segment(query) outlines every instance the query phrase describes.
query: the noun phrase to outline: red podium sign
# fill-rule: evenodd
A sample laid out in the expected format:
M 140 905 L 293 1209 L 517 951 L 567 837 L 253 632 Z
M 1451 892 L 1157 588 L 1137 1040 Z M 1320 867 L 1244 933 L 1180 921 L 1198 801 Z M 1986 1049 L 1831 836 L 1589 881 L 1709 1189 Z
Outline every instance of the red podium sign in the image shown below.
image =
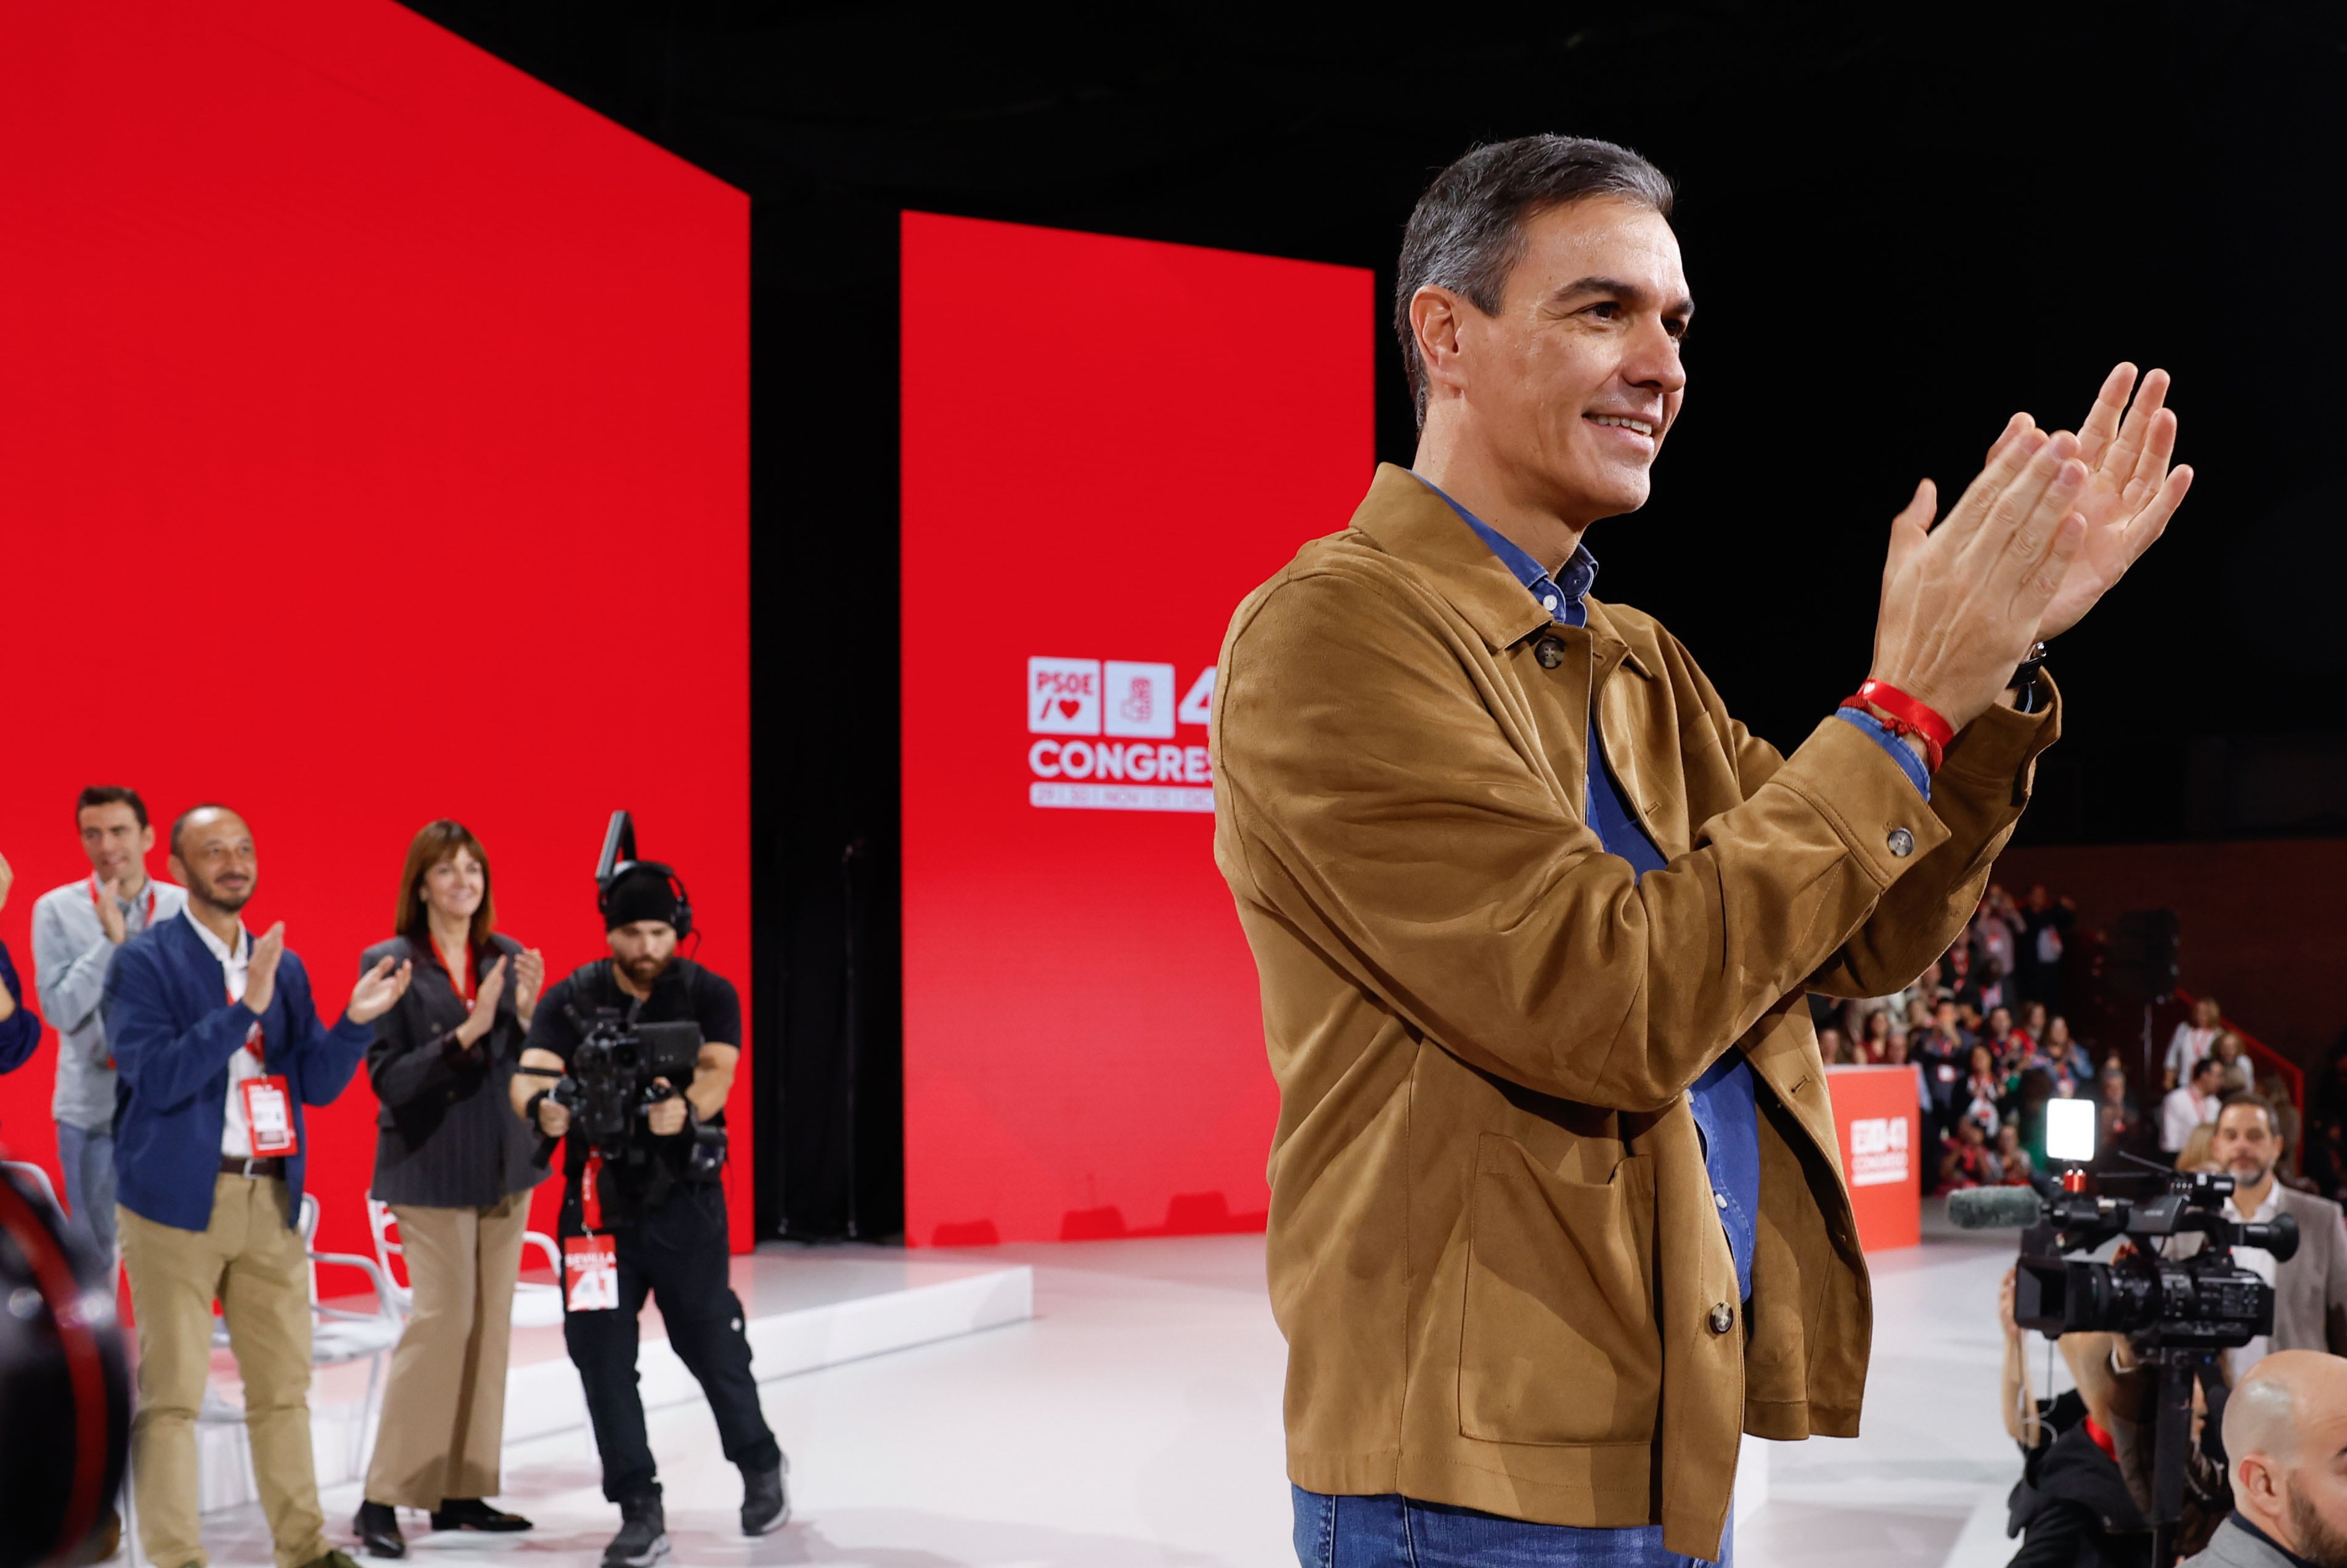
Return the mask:
M 1846 1066 L 1828 1068 L 1828 1085 L 1845 1174 L 1850 1190 L 1861 1246 L 1868 1254 L 1919 1245 L 1921 1161 L 1926 1154 L 1921 1132 L 1916 1071 L 1912 1066 Z

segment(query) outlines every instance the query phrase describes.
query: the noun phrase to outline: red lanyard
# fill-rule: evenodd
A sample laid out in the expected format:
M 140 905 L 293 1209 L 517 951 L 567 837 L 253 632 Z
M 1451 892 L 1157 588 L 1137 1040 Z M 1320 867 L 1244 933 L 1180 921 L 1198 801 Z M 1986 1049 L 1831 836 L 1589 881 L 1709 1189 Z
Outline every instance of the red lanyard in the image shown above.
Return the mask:
M 469 1012 L 473 1008 L 475 981 L 475 950 L 469 938 L 466 943 L 461 969 L 450 971 L 449 976 L 453 990 L 457 998 L 465 1003 Z M 445 969 L 448 968 L 446 957 L 437 947 L 436 941 L 428 938 L 434 956 Z
M 156 891 L 150 878 L 145 898 L 144 926 L 152 926 L 156 906 Z M 94 873 L 90 880 L 90 890 L 94 909 L 100 908 L 103 891 L 97 876 Z
M 600 1229 L 602 1222 L 602 1210 L 600 1194 L 600 1181 L 602 1161 L 598 1151 L 590 1153 L 583 1173 L 581 1187 L 581 1217 L 583 1229 L 590 1234 Z

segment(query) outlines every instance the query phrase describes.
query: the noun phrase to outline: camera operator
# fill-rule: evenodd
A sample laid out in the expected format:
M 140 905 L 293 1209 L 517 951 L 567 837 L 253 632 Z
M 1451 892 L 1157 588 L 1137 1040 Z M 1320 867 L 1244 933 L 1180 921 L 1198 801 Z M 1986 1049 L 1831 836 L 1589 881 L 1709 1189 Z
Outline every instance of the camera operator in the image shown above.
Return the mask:
M 2023 1450 L 2024 1472 L 2009 1497 L 2007 1534 L 2023 1540 L 2007 1568 L 2154 1568 L 2156 1542 L 2121 1460 L 2120 1434 L 2133 1435 L 2119 1409 L 2122 1390 L 2138 1383 L 2143 1374 L 2122 1335 L 2071 1331 L 2055 1340 L 2075 1387 L 2056 1396 L 2037 1400 L 2030 1386 L 2023 1329 L 2015 1317 L 2015 1274 L 2007 1273 L 2000 1296 L 2000 1317 L 2006 1342 L 2001 1400 L 2005 1428 Z M 2219 1469 L 2212 1456 L 2196 1451 L 2188 1470 L 2187 1539 L 2199 1540 L 2214 1528 L 2222 1504 Z M 2202 1439 L 2206 1404 L 2196 1388 L 2191 1433 L 2197 1450 Z
M 2190 1559 L 2184 1568 L 2347 1568 L 2347 1359 L 2305 1351 L 2280 1351 L 2269 1358 L 2241 1381 L 2228 1401 L 2222 1423 L 2225 1449 L 2230 1463 L 2234 1510 L 2201 1553 Z
M 716 1164 L 692 1159 L 702 1128 L 719 1129 L 739 1053 L 742 1012 L 734 986 L 677 954 L 680 898 L 665 869 L 636 865 L 610 883 L 603 905 L 611 958 L 583 967 L 548 989 L 537 1010 L 512 1087 L 515 1108 L 550 1138 L 570 1131 L 572 1112 L 548 1091 L 566 1071 L 599 1008 L 620 1009 L 630 1024 L 694 1023 L 703 1042 L 689 1083 L 656 1085 L 683 1090 L 639 1110 L 647 1160 L 607 1163 L 578 1136 L 566 1143 L 560 1230 L 573 1282 L 597 1233 L 611 1241 L 616 1301 L 589 1310 L 575 1289 L 566 1292 L 565 1340 L 582 1381 L 602 1466 L 605 1495 L 622 1508 L 623 1526 L 604 1553 L 609 1568 L 642 1568 L 668 1552 L 661 1498 L 637 1382 L 638 1319 L 647 1296 L 657 1296 L 671 1346 L 703 1389 L 718 1425 L 725 1456 L 744 1474 L 743 1533 L 766 1534 L 788 1519 L 784 1458 L 760 1409 L 740 1302 L 730 1287 L 727 1207 Z
M 2284 1214 L 2296 1218 L 2300 1250 L 2285 1263 L 2261 1248 L 2239 1247 L 2238 1261 L 2276 1288 L 2272 1336 L 2253 1339 L 2231 1355 L 2237 1378 L 2270 1351 L 2305 1349 L 2347 1356 L 2347 1230 L 2338 1204 L 2286 1187 L 2275 1178 L 2282 1146 L 2271 1104 L 2255 1093 L 2237 1092 L 2224 1099 L 2214 1124 L 2213 1160 L 2236 1184 L 2229 1203 L 2241 1221 L 2269 1222 Z

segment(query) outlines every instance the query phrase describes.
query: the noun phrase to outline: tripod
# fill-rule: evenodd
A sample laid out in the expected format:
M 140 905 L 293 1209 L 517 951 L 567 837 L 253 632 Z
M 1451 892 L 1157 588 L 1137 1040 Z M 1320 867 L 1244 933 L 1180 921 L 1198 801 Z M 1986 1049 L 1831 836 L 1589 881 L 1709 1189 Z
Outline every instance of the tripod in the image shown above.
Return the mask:
M 2158 1380 L 2152 1431 L 2153 1449 L 2150 1522 L 2153 1529 L 2153 1563 L 2159 1568 L 2173 1568 L 2191 1447 L 2192 1390 L 2196 1381 L 2207 1391 L 2209 1421 L 2221 1421 L 2226 1386 L 2216 1377 L 2216 1351 L 2204 1348 L 2159 1347 L 2137 1351 L 2146 1364 L 2157 1368 Z

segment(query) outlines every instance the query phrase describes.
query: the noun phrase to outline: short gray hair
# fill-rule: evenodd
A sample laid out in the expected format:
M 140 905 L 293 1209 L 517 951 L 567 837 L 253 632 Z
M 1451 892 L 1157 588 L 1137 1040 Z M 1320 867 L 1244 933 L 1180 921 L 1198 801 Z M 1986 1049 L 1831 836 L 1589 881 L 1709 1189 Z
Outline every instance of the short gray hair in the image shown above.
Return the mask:
M 1607 197 L 1644 206 L 1668 219 L 1676 195 L 1670 179 L 1635 151 L 1600 139 L 1542 135 L 1476 147 L 1438 175 L 1419 200 L 1408 223 L 1398 267 L 1394 316 L 1418 422 L 1422 428 L 1428 404 L 1427 382 L 1410 320 L 1410 302 L 1419 288 L 1431 285 L 1452 290 L 1489 315 L 1500 308 L 1507 275 L 1522 255 L 1525 224 L 1542 213 L 1579 200 Z

